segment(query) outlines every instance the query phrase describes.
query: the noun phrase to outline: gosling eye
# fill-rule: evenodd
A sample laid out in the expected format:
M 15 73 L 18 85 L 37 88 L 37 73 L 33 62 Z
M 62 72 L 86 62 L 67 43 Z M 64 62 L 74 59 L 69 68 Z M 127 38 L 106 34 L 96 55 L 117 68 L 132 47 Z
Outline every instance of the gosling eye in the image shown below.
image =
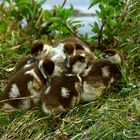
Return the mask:
M 89 65 L 91 64 L 87 63 L 86 68 L 87 69 L 91 66 Z
M 87 64 L 86 69 L 88 69 L 88 65 Z

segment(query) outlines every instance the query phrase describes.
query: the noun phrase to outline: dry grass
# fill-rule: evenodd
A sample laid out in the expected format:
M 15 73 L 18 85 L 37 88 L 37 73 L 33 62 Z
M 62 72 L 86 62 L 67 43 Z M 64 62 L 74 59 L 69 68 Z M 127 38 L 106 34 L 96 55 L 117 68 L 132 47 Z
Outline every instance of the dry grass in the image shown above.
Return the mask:
M 132 92 L 134 93 L 130 93 L 125 97 L 121 97 L 120 93 L 115 92 L 111 91 L 98 100 L 85 104 L 79 106 L 74 108 L 69 112 L 65 114 L 60 115 L 55 118 L 47 116 L 42 112 L 41 107 L 36 108 L 29 111 L 23 111 L 19 110 L 11 112 L 0 112 L 0 121 L 1 125 L 0 134 L 2 140 L 11 140 L 15 139 L 19 140 L 30 139 L 40 140 L 49 139 L 49 140 L 54 139 L 58 140 L 59 139 L 68 139 L 72 140 L 85 139 L 89 140 L 94 139 L 107 139 L 105 140 L 112 139 L 140 139 L 140 112 L 138 96 L 139 96 L 138 89 Z

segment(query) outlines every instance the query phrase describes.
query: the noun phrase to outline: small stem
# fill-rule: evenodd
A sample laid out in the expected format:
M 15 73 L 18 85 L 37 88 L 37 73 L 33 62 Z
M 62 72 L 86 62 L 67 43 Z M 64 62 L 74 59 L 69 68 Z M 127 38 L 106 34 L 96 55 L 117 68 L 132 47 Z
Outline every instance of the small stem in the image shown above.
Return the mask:
M 98 39 L 98 47 L 100 47 L 102 38 L 102 33 L 105 22 L 104 24 L 104 21 L 100 29 Z
M 122 10 L 121 17 L 122 22 L 123 21 L 126 14 L 130 5 L 131 1 L 132 0 L 127 0 L 125 3 L 124 8 Z
M 62 9 L 65 5 L 67 1 L 68 0 L 64 0 L 62 6 L 61 5 Z
M 44 10 L 42 8 L 41 11 L 37 21 L 35 25 L 36 29 L 38 27 L 42 18 L 44 14 Z

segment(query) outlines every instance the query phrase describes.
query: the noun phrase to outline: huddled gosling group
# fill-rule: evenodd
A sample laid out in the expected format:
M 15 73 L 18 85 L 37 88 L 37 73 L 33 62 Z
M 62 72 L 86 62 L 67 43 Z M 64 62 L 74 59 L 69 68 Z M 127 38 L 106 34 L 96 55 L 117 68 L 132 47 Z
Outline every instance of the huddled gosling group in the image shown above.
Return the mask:
M 22 60 L 15 66 L 15 70 L 4 90 L 4 93 L 0 101 L 0 109 L 23 109 L 27 110 L 33 107 L 37 106 L 41 103 L 42 108 L 45 113 L 55 115 L 69 110 L 77 105 L 82 102 L 89 102 L 98 98 L 103 95 L 113 82 L 118 81 L 121 77 L 121 73 L 120 68 L 122 61 L 121 55 L 119 51 L 112 49 L 104 50 L 99 57 L 96 57 L 86 44 L 80 40 L 74 37 L 70 37 L 62 40 L 56 43 L 52 46 L 47 43 L 39 42 L 36 43 L 32 46 L 30 54 L 26 58 Z

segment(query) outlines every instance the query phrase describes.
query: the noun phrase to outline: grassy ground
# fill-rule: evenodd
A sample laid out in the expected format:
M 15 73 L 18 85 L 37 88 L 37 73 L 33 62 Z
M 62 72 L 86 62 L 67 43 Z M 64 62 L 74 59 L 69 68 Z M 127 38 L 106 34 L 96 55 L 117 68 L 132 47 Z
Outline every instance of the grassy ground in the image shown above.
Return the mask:
M 27 111 L 18 110 L 10 112 L 0 112 L 0 136 L 2 140 L 11 140 L 18 139 L 16 140 L 33 139 L 37 140 L 52 139 L 69 139 L 74 140 L 85 139 L 89 140 L 98 139 L 112 140 L 113 139 L 119 140 L 126 139 L 140 139 L 140 103 L 139 99 L 140 93 L 139 88 L 140 84 L 139 77 L 139 68 L 134 66 L 139 64 L 134 62 L 133 58 L 135 53 L 129 52 L 126 57 L 124 61 L 125 63 L 122 69 L 123 69 L 124 77 L 120 83 L 112 86 L 106 93 L 106 94 L 99 99 L 95 101 L 86 104 L 82 104 L 65 114 L 63 114 L 54 119 L 54 118 L 45 115 L 42 111 L 40 106 L 31 110 Z M 0 47 L 1 60 L 0 67 L 0 81 L 1 79 L 0 88 L 0 93 L 2 96 L 2 91 L 9 78 L 11 75 L 11 69 L 18 60 L 26 54 L 27 50 L 25 52 L 24 47 L 17 50 L 12 50 L 8 43 L 3 43 Z
M 140 16 L 138 13 L 131 22 L 131 25 L 127 26 L 124 26 L 124 28 L 120 33 L 119 37 L 120 41 L 117 49 L 122 51 L 124 55 L 124 63 L 122 69 L 123 77 L 120 83 L 114 85 L 107 91 L 105 95 L 98 99 L 92 102 L 80 105 L 74 108 L 69 112 L 61 115 L 56 118 L 49 117 L 44 114 L 40 106 L 31 110 L 27 111 L 18 110 L 10 112 L 4 111 L 0 112 L 0 140 L 23 140 L 28 139 L 39 140 L 43 140 L 47 139 L 52 140 L 63 140 L 68 139 L 73 140 L 77 140 L 81 139 L 86 140 L 127 140 L 131 139 L 138 140 L 140 139 L 140 73 L 140 28 Z M 23 57 L 29 52 L 30 48 L 30 43 L 32 38 L 25 35 L 22 31 L 18 30 L 13 30 L 15 32 L 9 31 L 5 38 L 4 34 L 0 36 L 0 95 L 2 95 L 3 89 L 11 75 L 12 69 L 17 61 Z M 17 49 L 13 49 L 12 50 L 13 46 L 22 45 Z

